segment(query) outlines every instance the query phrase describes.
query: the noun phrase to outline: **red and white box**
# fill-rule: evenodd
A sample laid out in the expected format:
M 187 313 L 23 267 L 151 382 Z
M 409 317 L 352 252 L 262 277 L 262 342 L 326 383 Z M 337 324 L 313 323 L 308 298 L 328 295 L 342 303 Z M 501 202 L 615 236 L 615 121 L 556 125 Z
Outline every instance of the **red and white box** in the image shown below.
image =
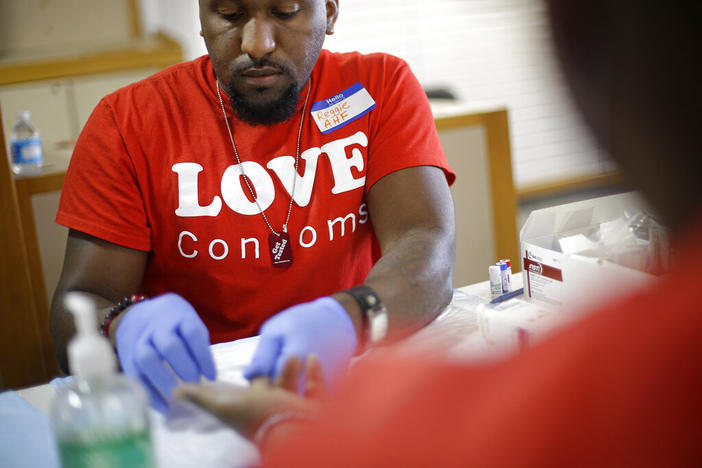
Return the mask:
M 559 240 L 565 238 L 587 240 L 602 224 L 619 218 L 626 210 L 641 209 L 645 206 L 640 197 L 634 191 L 610 196 L 603 197 L 536 210 L 531 213 L 520 232 L 522 271 L 525 294 L 529 299 L 560 308 L 566 307 L 570 310 L 595 307 L 653 279 L 653 275 L 617 264 L 602 258 L 563 252 Z

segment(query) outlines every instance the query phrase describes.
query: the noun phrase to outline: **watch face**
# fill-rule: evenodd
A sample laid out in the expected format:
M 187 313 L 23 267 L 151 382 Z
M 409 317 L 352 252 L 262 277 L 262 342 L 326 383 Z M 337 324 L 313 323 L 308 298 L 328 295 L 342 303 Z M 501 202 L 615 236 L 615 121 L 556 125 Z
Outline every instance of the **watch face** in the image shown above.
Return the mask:
M 375 343 L 383 339 L 387 335 L 388 321 L 388 315 L 385 307 L 380 307 L 377 311 L 372 314 L 369 314 L 369 330 L 368 334 L 371 343 Z
M 374 310 L 376 309 L 379 301 L 377 300 L 376 296 L 372 294 L 368 294 L 366 297 L 366 301 L 370 308 Z

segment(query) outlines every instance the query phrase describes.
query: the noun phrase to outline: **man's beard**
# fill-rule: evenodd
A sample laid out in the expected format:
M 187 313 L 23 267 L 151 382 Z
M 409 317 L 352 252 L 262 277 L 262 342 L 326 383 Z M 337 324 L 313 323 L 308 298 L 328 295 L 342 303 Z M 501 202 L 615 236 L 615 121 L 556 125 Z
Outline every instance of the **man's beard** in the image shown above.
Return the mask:
M 299 99 L 299 93 L 297 83 L 293 80 L 289 86 L 284 90 L 280 97 L 272 101 L 263 103 L 258 103 L 251 100 L 237 91 L 232 79 L 227 90 L 232 108 L 240 120 L 253 125 L 269 125 L 286 121 L 290 119 L 296 111 Z

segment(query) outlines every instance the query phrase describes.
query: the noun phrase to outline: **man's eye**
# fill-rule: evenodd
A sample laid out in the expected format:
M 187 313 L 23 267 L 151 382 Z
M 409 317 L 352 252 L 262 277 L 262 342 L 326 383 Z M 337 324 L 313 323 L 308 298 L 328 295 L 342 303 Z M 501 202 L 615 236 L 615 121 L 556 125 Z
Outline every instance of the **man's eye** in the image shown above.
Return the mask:
M 272 12 L 275 17 L 282 19 L 288 19 L 292 18 L 299 13 L 300 9 L 296 9 L 294 10 L 275 10 Z
M 230 21 L 232 21 L 240 19 L 244 16 L 244 13 L 240 11 L 237 11 L 233 12 L 219 12 L 219 16 L 224 19 Z

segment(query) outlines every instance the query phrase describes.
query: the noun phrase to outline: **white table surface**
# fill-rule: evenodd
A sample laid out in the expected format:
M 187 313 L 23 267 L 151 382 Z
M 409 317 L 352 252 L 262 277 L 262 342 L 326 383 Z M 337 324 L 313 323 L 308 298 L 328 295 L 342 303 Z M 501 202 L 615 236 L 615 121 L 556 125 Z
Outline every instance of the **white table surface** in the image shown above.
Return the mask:
M 450 323 L 459 327 L 458 333 L 452 333 L 466 336 L 471 333 L 478 331 L 478 323 L 474 315 L 474 311 L 468 310 L 460 305 L 456 306 L 460 300 L 460 296 L 455 293 L 453 302 L 444 313 L 444 316 L 451 317 Z M 17 393 L 39 410 L 48 415 L 50 411 L 50 403 L 52 392 L 49 383 L 18 390 Z M 468 295 L 478 298 L 486 303 L 491 300 L 489 281 L 485 281 L 462 287 L 457 290 Z M 435 321 L 426 328 L 427 332 L 443 331 L 447 328 L 446 324 L 439 321 Z M 522 287 L 522 278 L 521 273 L 513 274 L 513 289 L 517 289 Z M 228 368 L 226 373 L 231 374 L 231 370 Z M 241 367 L 240 363 L 233 367 Z M 221 375 L 222 370 L 220 367 L 218 370 Z M 228 363 L 227 367 L 232 367 Z M 461 323 L 465 326 L 460 327 Z
M 467 361 L 475 360 L 500 359 L 518 351 L 517 331 L 539 332 L 549 320 L 550 313 L 519 298 L 509 300 L 497 305 L 489 305 L 490 297 L 489 281 L 484 281 L 455 290 L 452 302 L 434 322 L 404 341 L 401 345 L 416 349 L 423 345 L 437 345 L 447 349 L 452 357 Z M 199 465 L 211 467 L 245 466 L 257 460 L 256 448 L 236 433 L 205 413 L 195 413 L 193 409 L 180 407 L 165 417 L 152 410 L 152 433 L 157 459 L 159 466 L 173 468 Z M 254 337 L 229 343 L 214 345 L 213 350 L 219 380 L 247 385 L 241 373 L 254 352 L 259 337 Z M 15 392 L 44 414 L 49 415 L 53 389 L 49 383 L 20 390 Z M 522 288 L 522 274 L 514 274 L 513 279 L 513 289 Z

